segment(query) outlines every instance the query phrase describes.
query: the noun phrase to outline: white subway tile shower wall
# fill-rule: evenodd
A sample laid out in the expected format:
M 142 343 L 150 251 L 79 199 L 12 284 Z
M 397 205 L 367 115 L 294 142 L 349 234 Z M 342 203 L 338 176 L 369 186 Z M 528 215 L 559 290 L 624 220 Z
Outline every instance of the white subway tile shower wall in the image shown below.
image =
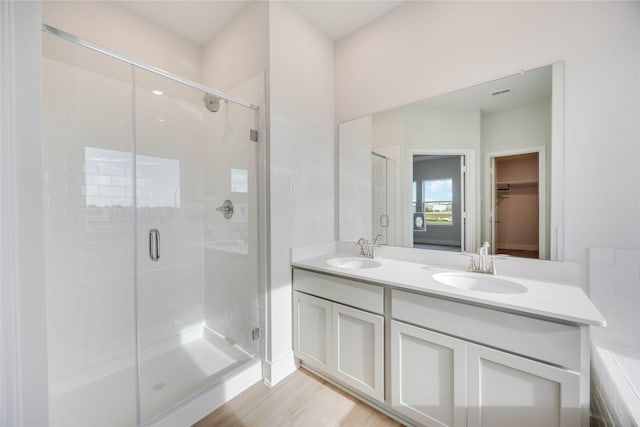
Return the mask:
M 207 251 L 205 304 L 207 325 L 214 325 L 214 330 L 224 336 L 232 339 L 243 348 L 248 350 L 253 347 L 250 331 L 259 324 L 256 316 L 257 310 L 256 291 L 257 287 L 247 266 L 248 254 L 214 249 Z M 248 305 L 247 301 L 256 301 Z
M 127 355 L 114 368 L 133 363 L 134 327 L 133 194 L 125 180 L 131 181 L 131 84 L 44 57 L 45 154 L 43 160 L 47 175 L 46 190 L 47 268 L 50 380 L 54 381 Z M 251 193 L 233 193 L 238 212 L 231 226 L 216 209 L 228 196 L 231 187 L 229 167 L 251 169 L 244 152 L 232 152 L 231 141 L 241 132 L 247 138 L 252 123 L 234 123 L 224 103 L 216 115 L 205 111 L 200 99 L 192 104 L 166 96 L 153 95 L 150 88 L 136 87 L 136 125 L 138 154 L 146 159 L 180 159 L 179 171 L 182 184 L 176 193 L 175 207 L 165 200 L 156 207 L 146 202 L 138 209 L 139 337 L 142 347 L 148 347 L 205 323 L 205 301 L 212 305 L 207 311 L 208 327 L 250 349 L 250 330 L 257 324 L 257 284 L 254 276 L 248 273 L 247 254 L 226 253 L 188 244 L 195 242 L 246 241 L 249 233 L 245 212 Z M 87 147 L 111 151 L 118 167 L 104 165 L 102 171 L 87 167 Z M 151 227 L 161 229 L 161 241 L 177 243 L 162 246 L 161 263 L 149 263 L 147 233 Z M 143 199 L 145 192 L 144 168 L 138 167 L 138 189 Z M 246 247 L 255 252 L 257 243 L 253 238 Z M 205 269 L 205 259 L 211 259 L 211 265 Z M 225 294 L 211 295 L 223 289 Z M 187 246 L 194 250 L 178 250 Z
M 204 153 L 205 163 L 210 166 L 205 169 L 206 218 L 205 223 L 207 228 L 205 234 L 206 257 L 205 270 L 205 312 L 206 324 L 215 331 L 248 351 L 256 351 L 251 332 L 253 328 L 259 325 L 257 270 L 257 210 L 251 205 L 256 199 L 256 157 L 250 152 L 255 150 L 255 144 L 249 140 L 249 130 L 256 127 L 254 115 L 237 111 L 244 108 L 231 103 L 221 102 L 220 109 L 217 113 L 207 113 L 207 133 Z M 245 99 L 255 99 L 263 79 L 261 75 L 251 79 L 231 93 Z M 235 214 L 227 220 L 217 209 L 226 199 L 232 200 Z M 247 186 L 233 186 L 233 176 L 240 171 L 247 172 Z
M 53 381 L 126 354 L 132 354 L 135 349 L 134 326 L 133 200 L 130 195 L 119 207 L 103 208 L 86 206 L 85 196 L 88 185 L 84 167 L 86 146 L 115 150 L 126 153 L 131 151 L 131 83 L 100 75 L 47 58 L 43 58 L 43 117 L 43 164 L 45 171 L 45 239 L 48 331 L 49 379 Z M 129 160 L 122 162 L 131 178 L 131 159 L 129 155 Z
M 640 251 L 613 249 L 590 248 L 589 253 L 589 269 L 590 297 L 607 320 L 607 328 L 592 328 L 592 335 L 597 341 L 636 349 L 640 349 L 640 335 L 637 328 L 640 323 Z

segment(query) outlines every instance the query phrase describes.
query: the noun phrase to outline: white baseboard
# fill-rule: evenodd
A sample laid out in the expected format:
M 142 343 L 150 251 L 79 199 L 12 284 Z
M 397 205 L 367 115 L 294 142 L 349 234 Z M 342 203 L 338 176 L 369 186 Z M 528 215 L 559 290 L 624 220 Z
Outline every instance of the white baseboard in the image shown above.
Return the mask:
M 265 384 L 272 387 L 292 373 L 296 371 L 298 368 L 295 361 L 293 351 L 290 351 L 273 362 L 263 361 L 263 375 Z
M 188 426 L 192 425 L 261 380 L 262 378 L 262 368 L 259 359 L 256 363 L 217 386 L 196 396 L 160 420 L 147 424 L 148 427 L 165 427 Z

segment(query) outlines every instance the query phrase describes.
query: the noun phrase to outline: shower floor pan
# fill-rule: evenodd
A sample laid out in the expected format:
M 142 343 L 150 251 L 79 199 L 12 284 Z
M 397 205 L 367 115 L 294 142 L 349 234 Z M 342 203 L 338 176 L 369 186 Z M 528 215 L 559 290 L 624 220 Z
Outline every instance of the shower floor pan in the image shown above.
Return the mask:
M 253 356 L 228 342 L 214 333 L 205 331 L 199 338 L 193 339 L 148 358 L 143 355 L 140 372 L 140 409 L 142 421 L 146 421 L 178 404 L 186 398 L 222 380 L 227 373 L 242 366 L 248 361 L 253 360 Z M 133 365 L 77 387 L 60 393 L 53 394 L 49 402 L 50 426 L 71 427 L 108 426 L 108 427 L 137 425 L 136 411 L 135 373 Z

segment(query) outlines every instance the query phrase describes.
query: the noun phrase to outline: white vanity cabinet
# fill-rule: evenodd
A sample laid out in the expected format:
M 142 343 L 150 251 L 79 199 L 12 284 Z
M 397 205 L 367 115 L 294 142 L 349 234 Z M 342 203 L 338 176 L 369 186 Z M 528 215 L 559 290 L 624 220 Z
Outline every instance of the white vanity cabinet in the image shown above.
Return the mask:
M 512 426 L 527 427 L 537 427 L 541 426 L 554 427 L 581 426 L 581 415 L 579 395 L 580 375 L 574 372 L 479 345 L 467 344 L 467 369 L 468 381 L 467 385 L 468 427 L 508 427 Z
M 391 321 L 391 402 L 394 410 L 425 426 L 449 426 L 462 427 L 466 425 L 467 398 L 466 389 L 466 343 L 458 339 L 397 321 Z
M 345 306 L 334 302 L 332 306 L 333 330 L 332 340 L 333 360 L 333 368 L 332 373 L 337 379 L 363 393 L 380 401 L 384 401 L 384 320 L 382 316 Z
M 408 292 L 393 290 L 392 298 L 391 347 L 392 408 L 424 426 L 511 427 L 577 427 L 586 423 L 585 408 L 580 402 L 586 380 L 579 373 L 585 362 L 580 356 L 580 348 L 585 336 L 580 327 L 470 305 Z M 498 348 L 492 348 L 477 343 L 487 344 Z
M 559 281 L 546 281 L 523 278 L 495 278 L 393 258 L 364 259 L 339 252 L 293 261 L 294 313 L 294 351 L 301 364 L 334 381 L 375 407 L 400 419 L 408 425 L 435 427 L 587 427 L 589 423 L 590 372 L 589 349 L 589 326 L 606 326 L 606 321 L 579 287 L 561 285 L 573 276 L 574 266 L 562 263 L 540 264 L 541 276 Z M 442 282 L 442 276 L 496 283 L 505 280 L 517 285 L 518 292 L 511 293 L 514 287 L 493 286 L 464 289 Z M 523 262 L 522 267 L 531 270 L 533 264 Z M 404 257 L 404 250 L 395 255 Z
M 311 367 L 327 372 L 332 372 L 332 302 L 299 292 L 294 292 L 294 349 L 295 355 Z
M 383 288 L 335 277 L 294 269 L 294 354 L 306 365 L 328 375 L 354 389 L 379 401 L 384 401 L 384 341 Z

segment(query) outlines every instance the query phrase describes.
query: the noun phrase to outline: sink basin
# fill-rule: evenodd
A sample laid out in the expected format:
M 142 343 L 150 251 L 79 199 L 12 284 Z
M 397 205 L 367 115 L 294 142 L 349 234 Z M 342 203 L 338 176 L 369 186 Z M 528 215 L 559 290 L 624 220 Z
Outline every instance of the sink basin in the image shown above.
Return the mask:
M 523 293 L 527 291 L 527 287 L 512 281 L 503 279 L 492 276 L 474 273 L 459 273 L 446 272 L 434 274 L 433 279 L 445 285 L 457 288 L 482 292 L 508 294 L 519 293 Z
M 372 259 L 360 257 L 341 257 L 337 258 L 332 258 L 326 261 L 328 265 L 339 268 L 350 269 L 366 269 L 378 267 L 381 265 L 378 261 Z

